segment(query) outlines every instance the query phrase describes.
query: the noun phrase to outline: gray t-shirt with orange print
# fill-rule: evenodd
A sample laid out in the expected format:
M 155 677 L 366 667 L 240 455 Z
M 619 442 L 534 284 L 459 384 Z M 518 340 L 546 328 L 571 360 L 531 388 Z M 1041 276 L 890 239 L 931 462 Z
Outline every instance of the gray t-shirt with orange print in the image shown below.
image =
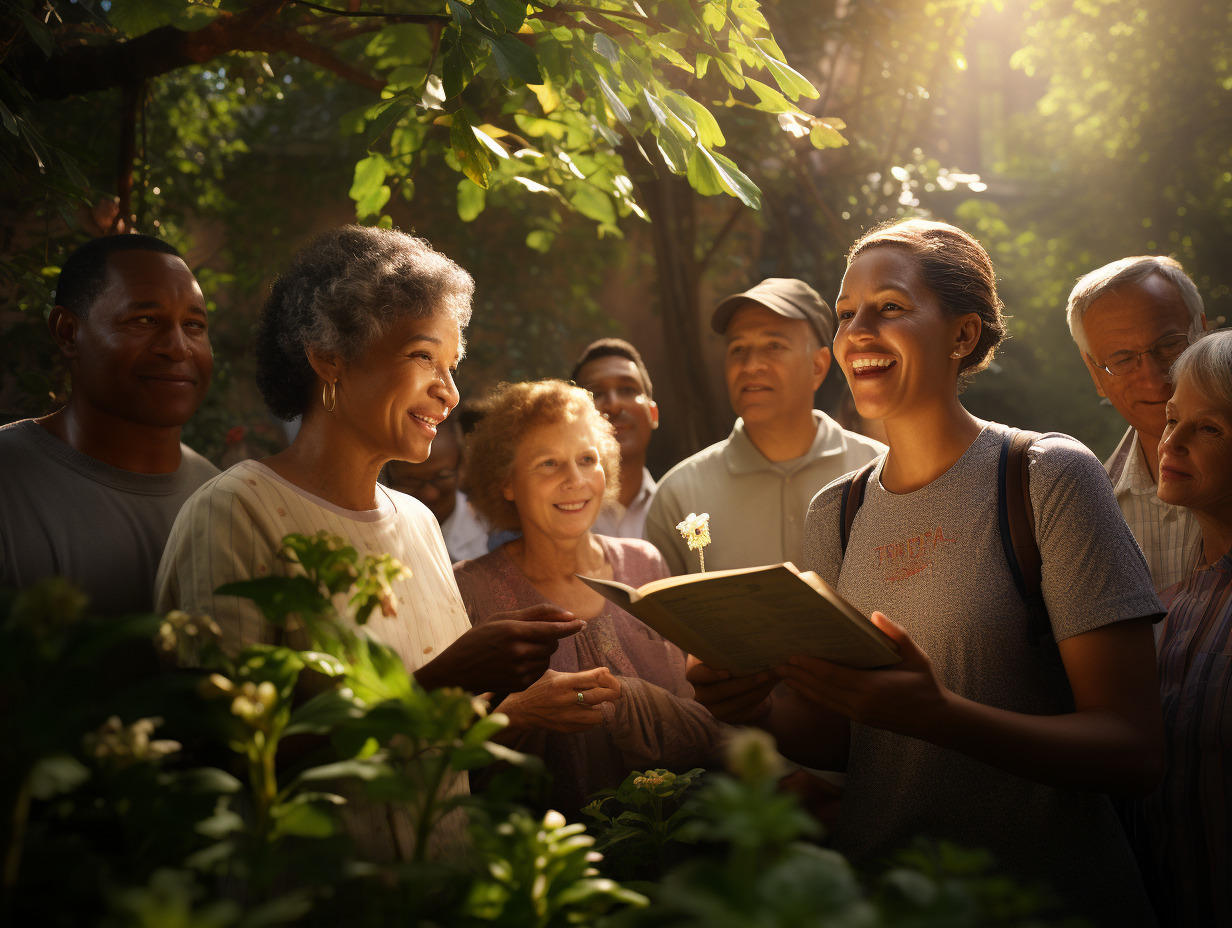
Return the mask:
M 812 502 L 807 523 L 805 567 L 816 570 L 866 615 L 877 609 L 901 625 L 929 657 L 943 685 L 970 700 L 1016 712 L 1049 715 L 1073 711 L 1073 697 L 1057 650 L 1030 642 L 1027 609 L 1015 587 L 1003 551 L 997 519 L 998 458 L 1006 427 L 989 423 L 953 468 L 919 491 L 894 495 L 879 484 L 884 457 L 872 474 L 843 559 L 839 536 L 843 480 L 827 486 Z M 855 861 L 876 861 L 921 835 L 992 851 L 1002 870 L 1022 880 L 1046 880 L 1073 910 L 1108 925 L 1153 924 L 1134 861 L 1108 799 L 1102 795 L 1041 785 L 924 741 L 853 724 L 850 756 L 835 845 Z M 1057 641 L 1119 621 L 1162 613 L 1142 554 L 1122 518 L 1103 466 L 1082 444 L 1067 436 L 1049 432 L 1029 452 L 1030 491 L 1043 567 L 1042 588 Z

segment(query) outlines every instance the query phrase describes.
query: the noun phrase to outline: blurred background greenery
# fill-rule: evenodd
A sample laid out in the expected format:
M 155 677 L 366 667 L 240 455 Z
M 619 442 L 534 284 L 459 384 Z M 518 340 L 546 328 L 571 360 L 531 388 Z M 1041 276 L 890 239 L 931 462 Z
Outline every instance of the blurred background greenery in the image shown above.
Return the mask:
M 0 8 L 0 340 L 0 420 L 50 411 L 66 386 L 43 323 L 59 261 L 86 237 L 127 228 L 163 236 L 183 250 L 210 301 L 217 376 L 208 402 L 185 433 L 188 441 L 213 458 L 275 446 L 282 438 L 252 386 L 251 329 L 272 277 L 312 232 L 347 221 L 384 222 L 425 236 L 476 276 L 476 310 L 459 382 L 465 399 L 499 380 L 565 375 L 580 348 L 599 334 L 624 335 L 644 351 L 665 423 L 650 450 L 656 473 L 727 431 L 731 423 L 709 311 L 715 301 L 766 276 L 801 276 L 832 301 L 850 242 L 875 222 L 915 212 L 958 223 L 982 239 L 997 265 L 1013 338 L 966 395 L 974 413 L 1025 427 L 1069 431 L 1106 456 L 1124 426 L 1111 408 L 1101 406 L 1064 324 L 1065 295 L 1081 273 L 1126 254 L 1172 253 L 1195 278 L 1213 324 L 1227 315 L 1232 281 L 1232 8 L 1220 0 L 792 0 L 625 3 L 519 3 L 514 0 L 335 0 L 331 7 L 278 0 L 7 0 Z M 846 389 L 834 370 L 818 396 L 822 408 L 838 409 Z

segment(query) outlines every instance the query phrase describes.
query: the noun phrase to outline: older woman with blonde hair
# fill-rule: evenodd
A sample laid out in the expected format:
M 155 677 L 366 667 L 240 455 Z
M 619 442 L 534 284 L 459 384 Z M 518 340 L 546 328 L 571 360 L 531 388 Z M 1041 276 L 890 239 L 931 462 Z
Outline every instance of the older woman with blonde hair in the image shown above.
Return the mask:
M 511 719 L 507 738 L 519 749 L 542 757 L 554 779 L 550 799 L 557 808 L 576 810 L 591 792 L 618 784 L 630 770 L 648 766 L 692 766 L 712 759 L 726 729 L 691 699 L 683 652 L 584 584 L 577 575 L 614 579 L 636 587 L 669 574 L 658 550 L 642 540 L 605 537 L 590 532 L 604 502 L 618 492 L 619 450 L 610 424 L 599 414 L 588 392 L 560 381 L 500 385 L 490 400 L 488 413 L 471 438 L 464 489 L 479 514 L 496 530 L 520 531 L 522 535 L 483 557 L 455 565 L 455 575 L 471 620 L 481 628 L 495 613 L 552 602 L 587 622 L 583 631 L 561 643 L 546 672 L 533 686 L 507 695 L 497 708 Z
M 1158 494 L 1163 501 L 1190 509 L 1202 530 L 1202 553 L 1189 578 L 1163 594 L 1167 610 L 1158 655 L 1168 762 L 1160 789 L 1145 802 L 1149 854 L 1148 877 L 1153 877 L 1163 924 L 1188 928 L 1232 925 L 1232 731 L 1232 331 L 1220 331 L 1200 339 L 1180 356 L 1170 372 L 1176 390 L 1166 408 L 1166 425 L 1159 447 L 1160 460 Z

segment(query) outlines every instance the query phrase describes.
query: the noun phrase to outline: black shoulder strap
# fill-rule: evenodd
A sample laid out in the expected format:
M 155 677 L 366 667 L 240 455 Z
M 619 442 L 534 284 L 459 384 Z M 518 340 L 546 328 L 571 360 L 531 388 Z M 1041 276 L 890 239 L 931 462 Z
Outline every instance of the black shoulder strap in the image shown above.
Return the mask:
M 856 514 L 862 504 L 868 480 L 876 465 L 878 459 L 874 459 L 852 474 L 848 479 L 844 489 L 842 500 L 840 532 L 841 554 L 844 558 Z
M 1033 644 L 1043 644 L 1052 641 L 1051 626 L 1042 594 L 1042 560 L 1035 534 L 1034 515 L 1030 500 L 1028 449 L 1040 437 L 1039 433 L 1012 429 L 1003 440 L 999 460 L 998 520 L 1004 555 L 1018 591 L 1029 610 L 1029 635 Z

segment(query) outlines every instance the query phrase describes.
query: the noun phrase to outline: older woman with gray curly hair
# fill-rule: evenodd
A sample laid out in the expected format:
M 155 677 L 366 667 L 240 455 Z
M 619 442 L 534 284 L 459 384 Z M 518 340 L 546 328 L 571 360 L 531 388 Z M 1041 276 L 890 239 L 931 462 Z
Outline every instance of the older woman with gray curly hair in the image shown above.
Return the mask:
M 155 583 L 157 608 L 214 614 L 223 632 L 223 648 L 233 653 L 246 644 L 275 641 L 275 634 L 252 601 L 214 593 L 221 584 L 278 572 L 281 539 L 288 534 L 325 531 L 344 538 L 359 551 L 389 553 L 410 569 L 410 576 L 395 583 L 396 613 L 372 619 L 366 628 L 391 647 L 425 688 L 456 684 L 474 692 L 519 690 L 540 677 L 559 639 L 575 633 L 583 624 L 562 610 L 546 605 L 499 617 L 488 627 L 472 629 L 455 583 L 439 527 L 429 511 L 415 499 L 376 484 L 381 467 L 392 458 L 418 462 L 427 458 L 438 427 L 459 401 L 453 375 L 463 354 L 462 330 L 469 321 L 473 282 L 469 274 L 425 241 L 396 231 L 350 226 L 323 232 L 305 246 L 275 283 L 259 319 L 256 348 L 258 385 L 271 412 L 285 419 L 301 417 L 301 428 L 289 448 L 261 461 L 243 461 L 202 486 L 183 506 L 172 530 Z M 302 648 L 308 645 L 303 629 L 288 628 L 285 642 Z
M 471 619 L 479 629 L 505 610 L 552 603 L 587 621 L 585 629 L 561 644 L 544 675 L 532 685 L 509 694 L 497 708 L 511 720 L 505 738 L 520 750 L 542 757 L 553 778 L 549 803 L 555 808 L 577 810 L 590 793 L 618 785 L 629 771 L 650 766 L 692 766 L 712 760 L 727 730 L 694 701 L 685 677 L 685 654 L 585 584 L 577 575 L 613 579 L 635 587 L 669 575 L 661 554 L 646 541 L 595 535 L 591 530 L 604 501 L 617 496 L 620 453 L 611 424 L 600 415 L 588 392 L 560 381 L 501 385 L 489 401 L 488 412 L 470 439 L 464 488 L 477 511 L 495 528 L 522 534 L 484 557 L 454 565 L 458 584 Z

